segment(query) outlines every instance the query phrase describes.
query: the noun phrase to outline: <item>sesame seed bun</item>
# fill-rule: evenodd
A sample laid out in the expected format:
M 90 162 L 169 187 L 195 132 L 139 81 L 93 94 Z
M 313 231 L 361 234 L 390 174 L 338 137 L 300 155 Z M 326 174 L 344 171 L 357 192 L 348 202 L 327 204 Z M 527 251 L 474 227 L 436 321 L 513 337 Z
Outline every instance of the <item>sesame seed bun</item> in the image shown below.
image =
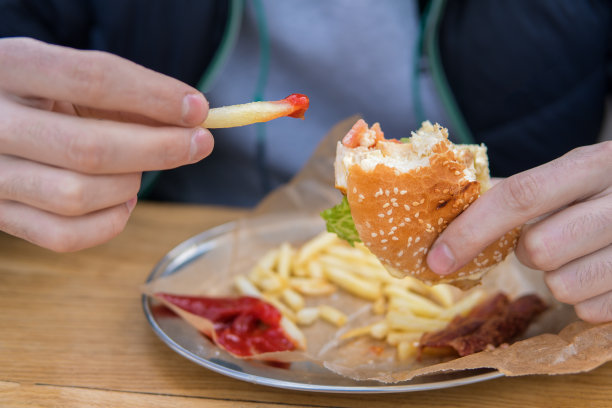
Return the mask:
M 519 229 L 512 230 L 494 242 L 469 263 L 451 275 L 441 276 L 430 270 L 426 263 L 427 252 L 438 236 L 449 224 L 490 186 L 486 148 L 481 145 L 455 145 L 448 140 L 447 129 L 425 122 L 406 144 L 386 140 L 380 136 L 374 142 L 371 134 L 356 138 L 355 134 L 351 135 L 352 141 L 343 140 L 338 146 L 336 160 L 336 187 L 346 194 L 356 228 L 362 241 L 393 276 L 400 277 L 411 275 L 429 284 L 448 283 L 465 289 L 476 285 L 490 268 L 503 260 L 513 249 L 520 233 Z

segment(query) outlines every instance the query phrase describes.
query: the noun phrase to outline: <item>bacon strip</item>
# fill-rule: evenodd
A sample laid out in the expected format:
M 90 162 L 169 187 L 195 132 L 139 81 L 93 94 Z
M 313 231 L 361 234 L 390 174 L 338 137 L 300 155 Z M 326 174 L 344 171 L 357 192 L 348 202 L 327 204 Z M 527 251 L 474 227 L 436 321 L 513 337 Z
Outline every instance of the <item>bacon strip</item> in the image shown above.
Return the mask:
M 472 354 L 492 346 L 497 347 L 523 333 L 534 318 L 544 311 L 547 307 L 543 301 L 536 295 L 525 295 L 511 302 L 505 293 L 500 293 L 493 296 L 476 307 L 466 316 L 458 316 L 453 319 L 446 328 L 437 332 L 423 334 L 419 343 L 419 356 L 427 348 L 452 348 L 461 356 Z

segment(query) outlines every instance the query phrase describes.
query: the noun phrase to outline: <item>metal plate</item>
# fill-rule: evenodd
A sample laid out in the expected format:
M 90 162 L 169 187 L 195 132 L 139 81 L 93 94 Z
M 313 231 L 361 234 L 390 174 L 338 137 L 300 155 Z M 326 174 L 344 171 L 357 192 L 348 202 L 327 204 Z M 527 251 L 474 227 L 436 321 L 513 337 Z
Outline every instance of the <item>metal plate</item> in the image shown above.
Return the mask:
M 142 303 L 145 315 L 156 334 L 173 350 L 184 357 L 211 370 L 227 376 L 252 383 L 286 389 L 317 392 L 338 393 L 383 393 L 406 392 L 438 389 L 464 385 L 496 378 L 503 376 L 501 372 L 484 369 L 420 377 L 409 381 L 392 384 L 386 384 L 375 381 L 357 381 L 340 376 L 316 364 L 308 362 L 292 363 L 289 369 L 271 366 L 261 362 L 242 360 L 234 357 L 217 347 L 183 320 L 170 315 L 161 308 L 157 308 L 153 300 L 147 296 L 142 296 Z M 230 244 L 237 223 L 228 223 L 204 232 L 187 240 L 172 250 L 157 264 L 148 278 L 146 282 L 181 271 L 185 267 L 195 267 L 208 255 L 222 253 Z M 274 230 L 272 235 L 282 235 L 283 229 L 294 231 L 298 228 L 312 230 L 320 227 L 310 218 L 286 218 L 278 217 L 265 217 L 259 225 L 263 228 Z M 203 270 L 203 274 L 215 272 Z

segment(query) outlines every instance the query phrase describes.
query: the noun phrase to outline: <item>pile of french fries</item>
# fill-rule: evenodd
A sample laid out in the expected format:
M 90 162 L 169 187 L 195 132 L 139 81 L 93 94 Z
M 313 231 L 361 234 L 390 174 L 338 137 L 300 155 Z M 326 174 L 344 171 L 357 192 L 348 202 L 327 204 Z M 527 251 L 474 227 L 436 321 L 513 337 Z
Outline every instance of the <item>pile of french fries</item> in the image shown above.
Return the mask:
M 452 286 L 444 285 L 428 286 L 413 277 L 398 279 L 391 276 L 365 246 L 359 243 L 352 247 L 334 234 L 325 232 L 310 240 L 298 249 L 286 242 L 266 253 L 248 274 L 235 277 L 234 286 L 240 294 L 264 299 L 276 307 L 286 317 L 299 326 L 311 325 L 319 319 L 340 327 L 346 324 L 349 316 L 326 302 L 315 307 L 305 305 L 308 298 L 316 296 L 328 296 L 338 290 L 342 290 L 371 303 L 372 312 L 381 319 L 372 324 L 348 330 L 341 335 L 341 339 L 350 339 L 359 336 L 370 336 L 376 339 L 385 340 L 388 345 L 396 347 L 398 360 L 406 360 L 416 354 L 419 339 L 423 333 L 442 329 L 457 315 L 465 315 L 485 297 L 483 290 L 473 290 L 464 294 Z

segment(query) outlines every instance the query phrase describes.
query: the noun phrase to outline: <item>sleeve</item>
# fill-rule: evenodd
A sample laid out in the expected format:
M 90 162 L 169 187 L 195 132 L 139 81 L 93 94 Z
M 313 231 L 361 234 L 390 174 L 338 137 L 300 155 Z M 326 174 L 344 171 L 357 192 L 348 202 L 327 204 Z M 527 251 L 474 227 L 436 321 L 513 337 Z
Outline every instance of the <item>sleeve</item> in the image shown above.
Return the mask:
M 0 0 L 0 37 L 13 37 L 22 36 L 35 38 L 47 42 L 79 48 L 83 48 L 87 45 L 92 18 L 90 1 L 84 0 Z

